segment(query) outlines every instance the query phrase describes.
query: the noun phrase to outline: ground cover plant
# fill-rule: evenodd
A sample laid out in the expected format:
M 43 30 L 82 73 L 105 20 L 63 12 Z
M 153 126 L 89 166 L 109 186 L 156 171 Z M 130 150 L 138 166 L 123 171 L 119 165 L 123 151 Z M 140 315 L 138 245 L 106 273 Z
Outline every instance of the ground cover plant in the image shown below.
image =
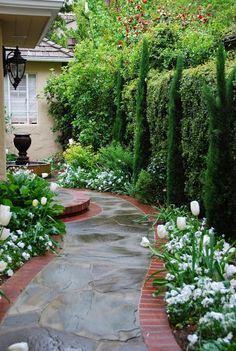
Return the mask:
M 113 143 L 105 147 L 103 147 L 96 153 L 89 147 L 83 147 L 78 143 L 76 143 L 71 139 L 66 150 L 65 150 L 64 155 L 65 159 L 64 170 L 58 174 L 58 184 L 64 187 L 73 188 L 87 188 L 105 192 L 124 193 L 129 193 L 131 190 L 132 166 L 133 162 L 132 155 L 128 148 L 123 147 L 118 143 Z
M 53 239 L 52 235 L 63 235 L 65 231 L 64 223 L 55 217 L 63 212 L 63 207 L 54 201 L 55 197 L 56 183 L 49 184 L 46 180 L 37 176 L 29 171 L 22 170 L 18 170 L 14 173 L 8 173 L 7 180 L 0 182 L 0 275 L 4 274 L 8 276 L 13 275 L 14 271 L 21 266 L 32 257 L 45 254 L 48 250 L 55 251 L 58 246 L 58 242 Z
M 191 206 L 191 214 L 186 214 L 186 209 L 183 216 L 176 216 L 177 211 L 165 210 L 160 218 L 164 219 L 166 213 L 168 219 L 165 223 L 157 226 L 157 235 L 161 238 L 168 238 L 166 242 L 158 247 L 154 244 L 150 246 L 152 254 L 163 260 L 167 274 L 163 279 L 162 271 L 157 271 L 150 277 L 157 289 L 155 294 L 160 294 L 167 288 L 165 298 L 169 320 L 175 328 L 180 329 L 191 326 L 195 332 L 187 336 L 188 342 L 187 350 L 234 350 L 236 346 L 236 332 L 235 328 L 236 316 L 236 267 L 235 263 L 236 253 L 235 243 L 230 244 L 212 228 L 207 227 L 205 218 L 198 219 L 200 209 L 198 201 L 192 201 Z

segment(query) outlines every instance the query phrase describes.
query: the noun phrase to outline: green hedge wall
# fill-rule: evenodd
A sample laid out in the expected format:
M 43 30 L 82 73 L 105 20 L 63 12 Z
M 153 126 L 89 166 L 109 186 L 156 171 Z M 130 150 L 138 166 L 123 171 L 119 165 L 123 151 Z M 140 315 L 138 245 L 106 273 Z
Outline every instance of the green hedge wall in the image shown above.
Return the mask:
M 206 169 L 206 158 L 208 147 L 208 123 L 209 121 L 206 104 L 203 97 L 202 90 L 204 84 L 206 83 L 211 86 L 214 92 L 216 84 L 216 65 L 214 61 L 207 64 L 189 69 L 184 69 L 181 85 L 181 96 L 184 115 L 182 123 L 182 144 L 185 174 L 185 190 L 188 200 L 195 199 L 201 200 L 203 175 Z M 173 75 L 173 71 L 163 72 L 158 72 L 158 70 L 151 70 L 149 73 L 148 85 L 147 108 L 147 116 L 149 124 L 152 152 L 152 156 L 162 154 L 167 158 L 167 139 L 168 117 L 168 94 L 170 82 Z M 123 92 L 124 103 L 127 108 L 129 117 L 129 133 L 132 134 L 132 124 L 134 120 L 134 100 L 136 85 L 132 80 L 125 88 Z M 227 63 L 227 67 L 226 72 L 230 72 L 235 63 L 231 61 Z M 236 150 L 236 136 L 234 141 L 233 150 Z M 231 132 L 236 135 L 236 130 Z M 235 94 L 236 92 L 236 81 L 235 83 Z M 235 109 L 236 107 L 236 97 L 235 99 Z

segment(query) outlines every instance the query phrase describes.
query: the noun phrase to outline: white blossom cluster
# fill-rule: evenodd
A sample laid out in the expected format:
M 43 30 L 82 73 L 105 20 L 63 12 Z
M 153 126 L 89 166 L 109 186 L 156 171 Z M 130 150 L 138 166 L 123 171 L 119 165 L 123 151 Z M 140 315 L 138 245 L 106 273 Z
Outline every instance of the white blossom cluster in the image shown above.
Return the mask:
M 212 345 L 217 343 L 227 350 L 227 345 L 232 344 L 236 346 L 236 337 L 235 333 L 236 327 L 236 267 L 234 263 L 236 251 L 236 248 L 227 243 L 223 237 L 217 237 L 213 228 L 206 228 L 206 219 L 200 220 L 197 218 L 200 211 L 199 204 L 195 201 L 191 203 L 191 211 L 193 216 L 179 217 L 157 227 L 157 234 L 159 238 L 167 237 L 168 240 L 164 246 L 163 254 L 165 266 L 168 272 L 165 277 L 168 288 L 165 297 L 167 305 L 167 311 L 172 323 L 181 325 L 196 324 L 198 327 L 196 333 L 188 336 L 189 345 L 187 349 L 203 350 L 206 343 L 206 350 L 214 349 Z
M 76 188 L 76 187 L 92 189 L 105 192 L 109 191 L 114 192 L 122 193 L 130 187 L 129 179 L 128 175 L 121 171 L 106 170 L 98 171 L 100 170 L 92 171 L 88 171 L 80 167 L 81 166 L 75 167 L 70 165 L 66 165 L 65 170 L 59 174 L 58 182 L 61 186 L 65 187 Z

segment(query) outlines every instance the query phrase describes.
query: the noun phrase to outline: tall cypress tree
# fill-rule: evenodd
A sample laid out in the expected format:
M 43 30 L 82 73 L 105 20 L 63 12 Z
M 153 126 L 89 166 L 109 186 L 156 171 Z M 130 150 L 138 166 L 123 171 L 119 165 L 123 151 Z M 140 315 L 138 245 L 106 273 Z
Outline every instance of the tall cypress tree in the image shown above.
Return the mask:
M 183 116 L 182 101 L 181 103 L 180 85 L 182 76 L 183 68 L 183 60 L 182 56 L 179 56 L 177 62 L 176 70 L 170 86 L 168 108 L 169 112 L 168 127 L 168 134 L 167 138 L 168 146 L 167 169 L 167 204 L 174 204 L 177 206 L 183 205 L 185 202 L 184 187 L 184 169 L 182 156 L 181 137 L 181 121 Z
M 122 107 L 122 92 L 124 84 L 124 79 L 122 74 L 123 66 L 123 59 L 121 58 L 120 64 L 119 68 L 117 72 L 116 89 L 116 102 L 115 100 L 116 106 L 116 115 L 113 130 L 113 139 L 118 142 L 122 144 L 124 141 L 124 137 L 126 125 L 126 115 L 124 110 Z
M 142 52 L 140 64 L 140 70 L 138 84 L 137 88 L 136 103 L 136 114 L 135 127 L 134 150 L 134 165 L 133 169 L 134 177 L 134 182 L 136 182 L 141 169 L 145 169 L 148 164 L 148 160 L 150 155 L 150 136 L 149 127 L 146 114 L 147 106 L 147 77 L 149 66 L 149 58 L 148 43 L 146 39 L 144 39 L 142 48 Z
M 231 230 L 235 232 L 235 222 L 236 204 L 235 167 L 234 158 L 232 150 L 232 141 L 233 137 L 232 133 L 233 119 L 233 81 L 236 76 L 236 66 L 231 73 L 228 79 L 226 79 L 225 72 L 225 55 L 223 47 L 220 45 L 217 56 L 217 91 L 216 97 L 206 85 L 203 92 L 207 103 L 209 117 L 209 147 L 207 157 L 207 169 L 205 175 L 203 190 L 203 197 L 206 214 L 209 226 L 214 226 L 219 233 L 233 234 Z

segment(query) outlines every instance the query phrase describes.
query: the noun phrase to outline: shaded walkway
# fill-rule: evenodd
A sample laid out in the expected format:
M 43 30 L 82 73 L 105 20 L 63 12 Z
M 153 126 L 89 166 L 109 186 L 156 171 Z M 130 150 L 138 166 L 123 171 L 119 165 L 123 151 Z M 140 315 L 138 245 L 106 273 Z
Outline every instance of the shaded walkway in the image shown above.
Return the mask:
M 5 351 L 8 345 L 21 341 L 28 341 L 31 350 L 38 351 L 134 351 L 146 351 L 147 349 L 141 337 L 138 316 L 138 306 L 141 288 L 149 263 L 149 250 L 140 247 L 141 236 L 147 235 L 148 227 L 133 222 L 141 213 L 138 209 L 126 201 L 115 197 L 98 193 L 90 193 L 91 201 L 100 205 L 103 209 L 102 213 L 85 221 L 75 221 L 67 223 L 67 232 L 62 256 L 56 258 L 37 275 L 19 297 L 8 313 L 0 328 L 0 351 Z

